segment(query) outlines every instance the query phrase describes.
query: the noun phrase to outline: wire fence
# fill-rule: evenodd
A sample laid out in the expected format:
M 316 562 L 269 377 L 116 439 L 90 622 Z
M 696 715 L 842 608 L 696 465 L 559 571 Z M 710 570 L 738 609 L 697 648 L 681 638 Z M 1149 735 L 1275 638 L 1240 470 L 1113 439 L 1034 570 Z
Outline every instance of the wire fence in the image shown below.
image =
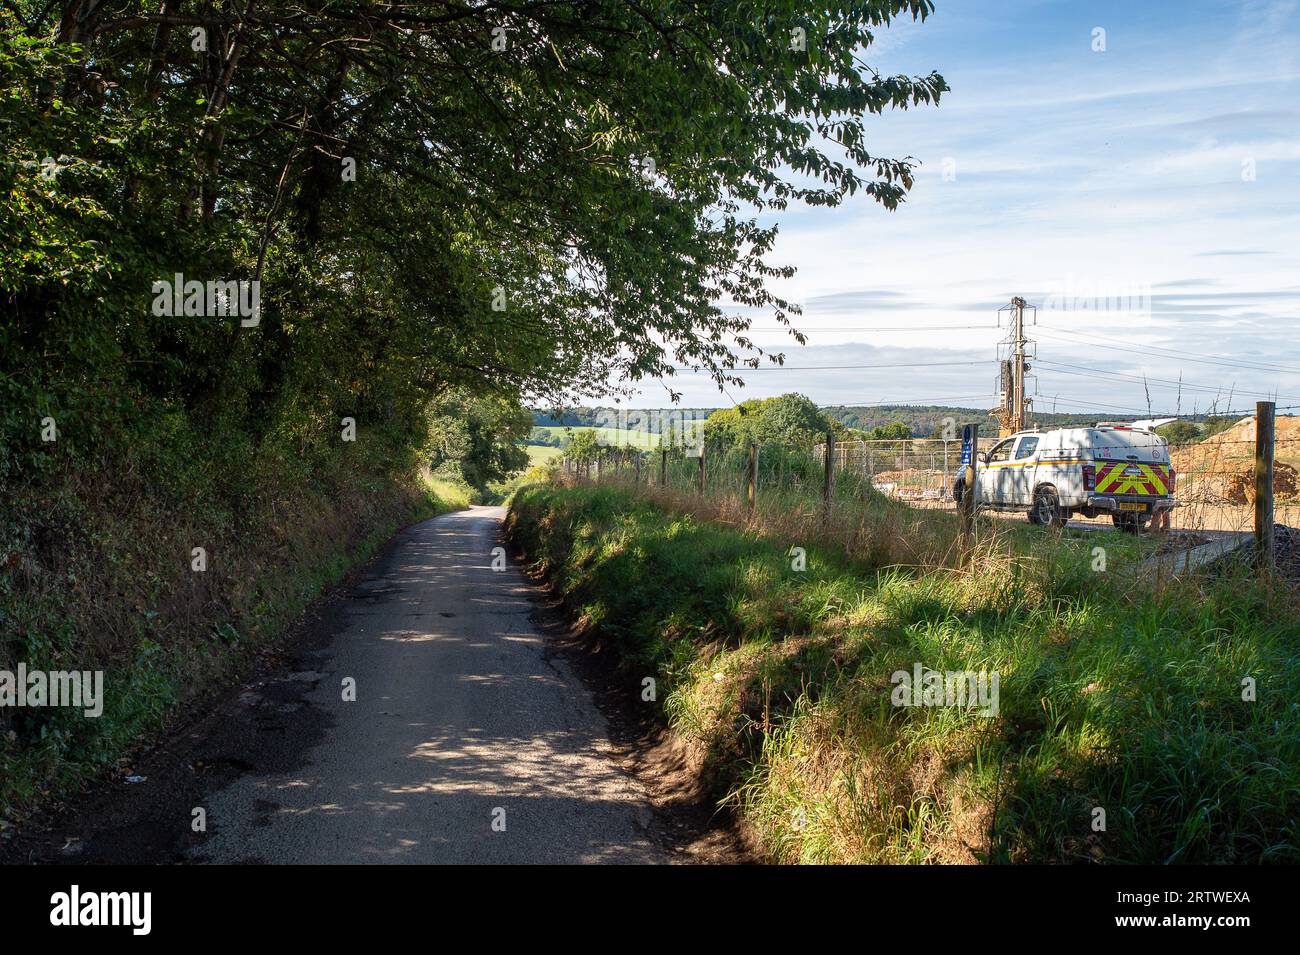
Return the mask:
M 817 541 L 838 543 L 847 552 L 866 556 L 882 564 L 958 565 L 960 557 L 951 519 L 935 510 L 900 507 L 872 487 L 868 476 L 847 468 L 827 468 L 824 451 L 819 454 L 814 446 L 765 445 L 700 453 L 679 448 L 649 451 L 630 448 L 608 448 L 590 461 L 561 460 L 560 467 L 573 478 L 604 483 L 637 483 L 649 494 L 682 500 L 693 512 L 724 523 L 760 525 L 797 548 Z
M 960 461 L 961 440 L 908 439 L 904 440 L 863 440 L 837 441 L 834 445 L 835 470 L 840 474 L 850 473 L 859 475 L 881 493 L 899 500 L 928 506 L 955 504 L 952 494 L 954 476 Z M 995 438 L 982 438 L 978 450 L 989 450 L 996 442 Z M 826 444 L 819 444 L 812 447 L 812 455 L 824 458 Z
M 957 510 L 953 487 L 960 468 L 961 441 L 936 439 L 834 441 L 831 470 L 828 476 L 825 443 L 799 446 L 765 444 L 748 449 L 711 450 L 703 446 L 657 450 L 606 448 L 595 460 L 579 463 L 564 459 L 565 470 L 595 479 L 618 475 L 676 492 L 735 499 L 750 507 L 826 507 L 837 502 L 865 501 L 875 494 L 921 509 Z M 1175 504 L 1167 522 L 1154 521 L 1152 527 L 1212 536 L 1253 530 L 1255 519 L 1256 434 L 1254 418 L 1247 418 L 1224 432 L 1196 442 L 1169 446 Z M 1274 521 L 1300 527 L 1300 419 L 1281 418 L 1275 440 L 1273 492 Z M 1075 511 L 1070 520 L 1081 525 L 1111 525 L 1110 516 L 1088 517 Z M 990 449 L 999 439 L 988 437 L 979 440 L 979 451 Z M 1001 512 L 997 517 L 1015 519 L 1015 512 Z
M 1169 445 L 1176 506 L 1170 515 L 1169 528 L 1192 532 L 1248 532 L 1254 525 L 1256 443 L 1253 418 L 1226 432 L 1198 442 Z M 836 472 L 854 472 L 866 478 L 877 491 L 914 506 L 956 509 L 953 485 L 959 471 L 960 441 L 920 440 L 903 441 L 857 441 L 835 443 Z M 1274 513 L 1276 523 L 1300 527 L 1300 429 L 1281 431 L 1275 439 L 1274 481 Z M 1110 517 L 1089 518 L 1076 512 L 1071 519 L 1086 524 L 1110 523 Z M 979 451 L 987 450 L 997 439 L 981 439 Z M 825 455 L 825 445 L 815 446 L 813 455 Z
M 1253 528 L 1256 493 L 1255 470 L 1256 444 L 1252 419 L 1226 433 L 1200 442 L 1171 446 L 1170 458 L 1176 476 L 1175 495 L 1178 505 L 1173 512 L 1172 525 L 1185 530 L 1245 532 Z M 1275 523 L 1300 527 L 1300 497 L 1297 486 L 1297 469 L 1300 465 L 1300 432 L 1275 438 L 1273 470 L 1273 507 Z M 1248 431 L 1248 437 L 1239 436 Z

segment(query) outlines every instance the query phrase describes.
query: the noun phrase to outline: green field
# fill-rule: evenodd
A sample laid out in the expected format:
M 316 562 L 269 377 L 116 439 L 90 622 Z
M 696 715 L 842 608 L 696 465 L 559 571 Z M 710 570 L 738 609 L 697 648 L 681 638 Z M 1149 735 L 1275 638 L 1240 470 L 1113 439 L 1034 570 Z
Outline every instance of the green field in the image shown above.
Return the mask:
M 529 467 L 545 465 L 552 460 L 561 457 L 563 453 L 562 449 L 554 447 L 541 445 L 526 445 L 525 448 L 528 454 Z

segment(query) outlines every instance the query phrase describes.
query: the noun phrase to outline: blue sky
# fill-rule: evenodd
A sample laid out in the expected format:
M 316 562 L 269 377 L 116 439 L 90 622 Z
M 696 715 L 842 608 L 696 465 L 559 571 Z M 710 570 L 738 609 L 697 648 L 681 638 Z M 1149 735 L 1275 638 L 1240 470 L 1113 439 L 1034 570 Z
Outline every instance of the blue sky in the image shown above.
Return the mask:
M 1148 387 L 1154 412 L 1246 408 L 1274 394 L 1282 407 L 1300 401 L 1300 0 L 1245 0 L 1241 2 L 1059 2 L 1055 0 L 938 0 L 934 17 L 884 30 L 865 58 L 883 74 L 941 72 L 952 89 L 939 106 L 894 113 L 870 122 L 868 148 L 885 156 L 912 155 L 923 163 L 909 200 L 894 214 L 862 198 L 835 209 L 791 209 L 780 215 L 781 235 L 773 260 L 795 265 L 799 274 L 777 288 L 806 309 L 797 323 L 811 338 L 802 348 L 775 332 L 770 317 L 754 315 L 756 341 L 785 352 L 790 370 L 755 372 L 725 397 L 703 376 L 672 379 L 685 404 L 710 406 L 797 390 L 822 403 L 941 403 L 990 408 L 996 401 L 997 310 L 1016 293 L 1039 305 L 1034 368 L 1037 409 L 1146 414 Z M 664 390 L 651 382 L 631 405 L 667 405 Z M 1104 30 L 1104 51 L 1094 50 L 1096 28 Z

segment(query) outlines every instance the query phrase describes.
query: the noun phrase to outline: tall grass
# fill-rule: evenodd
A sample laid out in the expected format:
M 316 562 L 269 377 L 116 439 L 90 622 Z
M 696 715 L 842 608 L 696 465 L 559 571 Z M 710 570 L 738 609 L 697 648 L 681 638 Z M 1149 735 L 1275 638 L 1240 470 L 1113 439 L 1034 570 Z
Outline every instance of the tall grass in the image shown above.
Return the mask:
M 901 516 L 868 504 L 857 527 L 812 535 L 814 515 L 777 512 L 760 524 L 729 513 L 725 501 L 685 497 L 689 512 L 664 489 L 651 500 L 630 488 L 533 486 L 515 494 L 508 523 L 510 532 L 562 594 L 591 633 L 619 656 L 631 691 L 648 675 L 657 679 L 662 716 L 691 747 L 720 800 L 737 808 L 756 844 L 771 860 L 815 862 L 1252 862 L 1300 859 L 1300 730 L 1294 701 L 1300 698 L 1300 610 L 1293 592 L 1220 577 L 1147 582 L 1138 571 L 1145 554 L 1124 534 L 1044 536 L 1032 527 L 987 534 L 976 560 L 962 569 L 942 559 L 952 515 L 930 514 L 937 551 L 923 539 L 893 540 L 914 530 Z M 891 703 L 891 674 L 920 664 L 931 670 L 998 672 L 1001 702 L 996 717 L 958 706 L 898 707 Z M 1115 545 L 1105 573 L 1093 570 L 1097 541 Z M 806 570 L 793 570 L 788 548 L 797 542 L 807 550 Z M 1245 678 L 1256 680 L 1257 699 L 1242 700 Z M 1026 531 L 1037 531 L 1032 558 L 1020 540 Z M 925 565 L 917 553 L 941 557 Z

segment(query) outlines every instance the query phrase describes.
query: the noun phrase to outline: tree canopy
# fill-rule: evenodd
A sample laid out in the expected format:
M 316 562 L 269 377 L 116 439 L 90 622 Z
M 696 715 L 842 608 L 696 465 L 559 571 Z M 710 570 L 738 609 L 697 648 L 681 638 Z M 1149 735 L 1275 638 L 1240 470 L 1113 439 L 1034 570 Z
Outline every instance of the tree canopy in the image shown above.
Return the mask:
M 793 393 L 765 399 L 750 399 L 731 408 L 714 412 L 704 423 L 706 449 L 715 452 L 744 447 L 751 443 L 796 446 L 810 445 L 824 438 L 828 431 L 841 432 L 844 427 L 823 412 L 808 397 Z
M 528 454 L 520 444 L 532 432 L 532 413 L 513 402 L 498 396 L 476 397 L 460 393 L 452 393 L 440 397 L 431 410 L 426 458 L 434 472 L 458 479 L 471 487 L 485 492 L 491 483 L 502 481 L 528 466 Z
M 601 445 L 594 431 L 586 430 L 580 430 L 571 433 L 563 446 L 565 455 L 573 461 L 580 464 L 588 463 L 596 459 L 600 451 Z
M 883 110 L 936 102 L 946 88 L 941 76 L 879 76 L 864 60 L 875 33 L 899 16 L 926 17 L 930 0 L 806 3 L 453 2 L 375 4 L 312 0 L 292 5 L 174 0 L 16 0 L 0 7 L 0 353 L 4 467 L 22 468 L 42 459 L 32 417 L 55 412 L 64 426 L 108 412 L 135 423 L 170 419 L 199 433 L 238 432 L 256 445 L 272 438 L 297 448 L 332 439 L 343 414 L 392 456 L 421 444 L 430 399 L 453 389 L 541 401 L 702 368 L 722 383 L 764 359 L 726 304 L 748 306 L 787 324 L 795 309 L 768 288 L 790 268 L 768 261 L 777 231 L 771 217 L 791 203 L 832 206 L 860 193 L 893 210 L 912 184 L 913 159 L 881 157 L 868 147 L 866 119 Z M 195 314 L 160 314 L 158 283 L 258 282 L 260 309 L 237 319 L 212 315 L 212 289 Z M 102 441 L 107 429 L 70 427 L 70 441 Z
M 866 440 L 905 440 L 913 437 L 911 428 L 903 422 L 893 422 L 871 429 L 866 436 Z

